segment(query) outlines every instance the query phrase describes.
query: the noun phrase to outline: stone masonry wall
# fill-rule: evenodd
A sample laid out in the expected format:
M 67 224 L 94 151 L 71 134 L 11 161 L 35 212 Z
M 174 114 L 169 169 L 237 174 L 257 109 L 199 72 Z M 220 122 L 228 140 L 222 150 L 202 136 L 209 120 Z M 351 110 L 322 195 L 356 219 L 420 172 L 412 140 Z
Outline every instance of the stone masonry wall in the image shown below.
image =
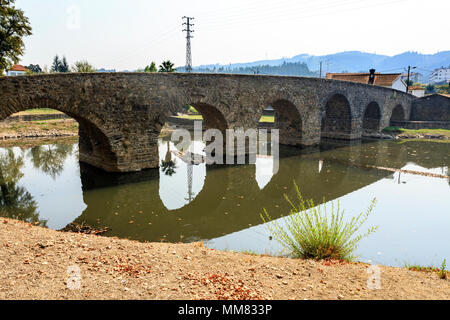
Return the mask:
M 283 119 L 284 126 L 280 127 L 280 137 L 284 137 L 288 144 L 310 146 L 320 143 L 322 118 L 327 117 L 326 108 L 328 100 L 337 94 L 344 96 L 348 102 L 349 112 L 345 119 L 335 118 L 336 121 L 348 121 L 350 129 L 344 136 L 336 131 L 336 138 L 361 139 L 364 109 L 372 102 L 376 102 L 381 109 L 380 130 L 388 125 L 393 109 L 399 104 L 404 110 L 405 118 L 410 119 L 412 96 L 392 89 L 349 82 L 312 78 L 256 75 L 195 74 L 175 73 L 69 73 L 0 78 L 0 121 L 14 113 L 33 108 L 51 108 L 61 111 L 78 121 L 80 125 L 80 160 L 108 171 L 126 172 L 158 167 L 157 138 L 162 127 L 169 117 L 180 111 L 188 104 L 194 106 L 204 117 L 205 127 L 223 130 L 230 128 L 257 128 L 260 117 L 268 105 L 277 105 L 276 113 Z
M 428 96 L 414 100 L 412 104 L 411 115 L 411 121 L 450 121 L 450 97 L 445 96 L 437 94 L 433 94 L 435 95 Z

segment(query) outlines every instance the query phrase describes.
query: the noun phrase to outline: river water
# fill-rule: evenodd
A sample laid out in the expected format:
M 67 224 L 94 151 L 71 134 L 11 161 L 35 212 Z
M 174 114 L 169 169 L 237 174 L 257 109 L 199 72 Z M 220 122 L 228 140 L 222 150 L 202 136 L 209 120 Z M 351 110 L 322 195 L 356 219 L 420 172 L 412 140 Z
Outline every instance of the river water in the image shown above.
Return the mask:
M 372 166 L 402 169 L 449 176 L 450 143 L 410 141 L 406 142 L 378 141 L 355 144 L 330 144 L 308 152 L 288 147 L 281 147 L 278 173 L 273 174 L 273 159 L 269 156 L 257 156 L 256 164 L 238 165 L 188 165 L 176 156 L 174 144 L 160 138 L 159 155 L 164 164 L 162 168 L 127 174 L 109 174 L 78 162 L 78 145 L 73 142 L 54 142 L 36 146 L 0 148 L 0 215 L 23 220 L 58 230 L 72 222 L 85 223 L 96 228 L 110 228 L 104 235 L 147 241 L 189 242 L 202 240 L 210 248 L 258 253 L 284 254 L 279 244 L 270 238 L 270 234 L 260 216 L 264 208 L 274 218 L 281 218 L 289 212 L 289 205 L 284 198 L 284 193 L 294 199 L 296 194 L 293 182 L 297 183 L 304 197 L 319 201 L 339 202 L 348 219 L 366 209 L 375 196 L 378 203 L 363 228 L 378 225 L 378 230 L 360 243 L 357 253 L 359 260 L 377 264 L 400 266 L 407 264 L 440 265 L 444 258 L 450 261 L 450 183 L 448 179 L 376 169 Z M 204 145 L 201 141 L 194 141 L 191 149 L 201 154 Z

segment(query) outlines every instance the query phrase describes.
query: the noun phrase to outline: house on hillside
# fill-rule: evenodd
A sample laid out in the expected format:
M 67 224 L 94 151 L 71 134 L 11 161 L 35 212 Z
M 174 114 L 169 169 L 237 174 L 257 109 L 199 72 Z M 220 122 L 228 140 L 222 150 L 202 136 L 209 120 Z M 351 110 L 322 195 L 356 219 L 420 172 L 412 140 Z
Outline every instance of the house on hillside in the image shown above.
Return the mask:
M 408 93 L 409 93 L 419 98 L 424 97 L 425 95 L 425 88 L 424 88 L 420 86 L 409 86 L 408 89 Z
M 23 66 L 21 65 L 15 64 L 12 68 L 7 71 L 6 74 L 8 76 L 14 76 L 25 75 L 29 70 Z
M 402 74 L 400 73 L 387 74 L 377 73 L 372 69 L 370 73 L 327 73 L 326 76 L 327 79 L 347 81 L 360 83 L 367 84 L 371 84 L 390 88 L 405 92 L 406 92 L 406 83 L 402 79 Z
M 412 83 L 417 83 L 421 82 L 421 80 L 423 76 L 421 73 L 415 72 L 411 72 L 409 76 L 410 81 L 414 82 Z M 402 79 L 406 84 L 407 78 L 408 80 L 408 75 L 407 73 L 403 73 L 402 75 Z
M 450 67 L 446 68 L 442 67 L 441 68 L 435 69 L 431 74 L 429 78 L 429 82 L 433 84 L 443 84 L 450 83 Z

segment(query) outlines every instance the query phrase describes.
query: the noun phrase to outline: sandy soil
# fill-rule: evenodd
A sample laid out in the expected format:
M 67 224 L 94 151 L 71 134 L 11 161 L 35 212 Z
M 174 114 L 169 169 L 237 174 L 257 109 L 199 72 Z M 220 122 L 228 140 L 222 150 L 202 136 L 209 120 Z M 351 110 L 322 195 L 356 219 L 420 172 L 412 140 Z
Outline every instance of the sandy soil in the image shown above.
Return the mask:
M 381 290 L 368 289 L 367 281 L 370 276 L 367 272 L 369 266 L 361 263 L 352 264 L 335 261 L 325 261 L 297 260 L 285 258 L 249 255 L 238 253 L 218 251 L 206 248 L 200 243 L 185 244 L 143 243 L 128 240 L 90 235 L 58 232 L 15 220 L 0 218 L 0 299 L 448 299 L 450 295 L 450 281 L 439 279 L 436 273 L 429 273 L 410 271 L 402 268 L 380 267 Z M 79 267 L 81 281 L 76 274 Z

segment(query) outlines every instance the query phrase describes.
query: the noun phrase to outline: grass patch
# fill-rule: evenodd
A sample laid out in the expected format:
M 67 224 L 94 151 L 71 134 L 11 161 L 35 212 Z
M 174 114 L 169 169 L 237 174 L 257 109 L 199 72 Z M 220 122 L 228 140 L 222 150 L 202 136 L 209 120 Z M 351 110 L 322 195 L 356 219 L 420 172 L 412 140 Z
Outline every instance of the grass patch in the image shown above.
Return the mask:
M 200 115 L 186 115 L 188 114 L 185 115 L 177 116 L 177 118 L 181 118 L 193 120 L 203 120 L 203 117 Z
M 259 256 L 260 255 L 255 252 L 251 250 L 243 250 L 241 253 L 243 254 L 255 256 Z
M 346 223 L 344 220 L 344 210 L 340 208 L 339 201 L 335 204 L 331 202 L 331 212 L 326 207 L 325 200 L 321 203 L 317 205 L 312 200 L 305 200 L 302 195 L 296 183 L 294 182 L 297 193 L 297 205 L 285 194 L 285 198 L 291 206 L 291 210 L 282 223 L 272 219 L 265 209 L 261 217 L 267 225 L 269 230 L 273 236 L 290 254 L 293 258 L 314 259 L 331 259 L 353 261 L 355 258 L 353 254 L 361 240 L 377 230 L 378 227 L 371 227 L 363 234 L 356 235 L 363 224 L 368 218 L 376 203 L 376 199 L 374 198 L 366 211 L 359 214 Z
M 37 108 L 35 109 L 29 109 L 25 111 L 19 112 L 17 114 L 24 115 L 28 115 L 45 114 L 56 114 L 63 113 L 59 111 L 54 109 L 48 108 Z
M 270 123 L 274 123 L 274 116 L 262 116 L 259 121 L 260 122 Z
M 413 271 L 424 272 L 430 272 L 437 273 L 438 277 L 442 279 L 447 279 L 450 272 L 446 270 L 446 259 L 444 259 L 442 263 L 440 268 L 432 266 L 427 266 L 417 265 L 419 264 L 413 265 L 405 264 L 404 267 L 409 270 Z
M 187 112 L 188 111 L 190 113 L 198 113 L 198 112 L 194 107 L 189 105 L 188 108 Z
M 450 130 L 444 129 L 416 129 L 418 130 L 401 128 L 401 127 L 390 126 L 383 129 L 383 132 L 388 133 L 408 134 L 415 135 L 419 135 L 417 134 L 424 135 L 430 134 L 435 135 L 443 135 L 450 138 Z
M 78 124 L 75 120 L 71 119 L 66 119 L 62 120 L 46 120 L 24 121 L 16 121 L 4 123 L 0 129 L 0 133 L 9 133 L 13 132 L 21 135 L 26 134 L 32 133 L 47 132 L 50 130 L 61 132 L 74 132 L 78 130 Z

